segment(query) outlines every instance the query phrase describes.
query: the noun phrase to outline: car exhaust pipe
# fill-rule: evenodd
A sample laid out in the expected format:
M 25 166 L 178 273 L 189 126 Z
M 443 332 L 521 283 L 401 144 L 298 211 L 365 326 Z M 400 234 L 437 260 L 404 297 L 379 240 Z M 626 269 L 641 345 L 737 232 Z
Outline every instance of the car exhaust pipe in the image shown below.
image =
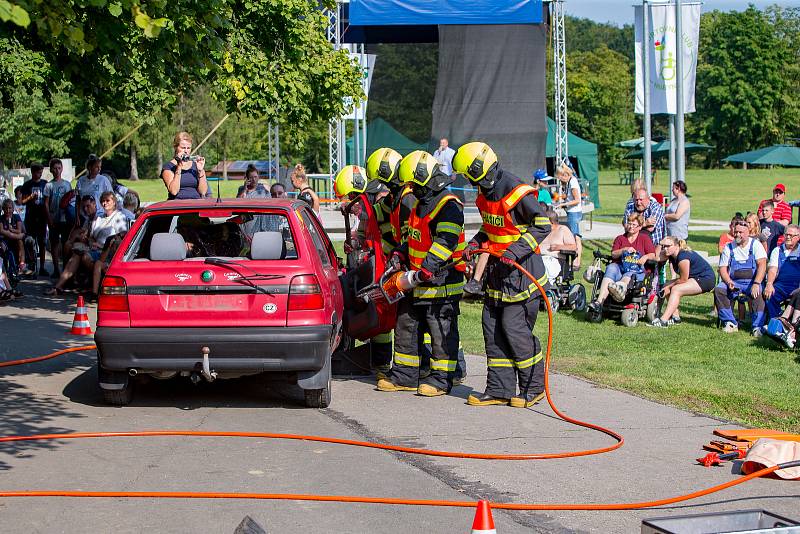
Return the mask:
M 130 368 L 132 369 L 129 369 L 128 374 L 132 377 L 133 377 L 137 376 L 138 372 L 138 370 L 134 368 Z
M 209 360 L 210 348 L 205 345 L 202 349 L 203 356 L 202 369 L 202 374 L 205 379 L 209 382 L 213 382 L 217 377 L 217 373 L 210 369 L 210 362 Z

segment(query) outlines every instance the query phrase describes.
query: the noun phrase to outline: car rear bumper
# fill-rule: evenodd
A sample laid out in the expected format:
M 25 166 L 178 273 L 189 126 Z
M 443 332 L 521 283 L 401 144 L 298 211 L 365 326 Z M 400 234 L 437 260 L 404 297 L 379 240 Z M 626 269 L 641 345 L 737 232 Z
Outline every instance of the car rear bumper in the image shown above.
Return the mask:
M 211 367 L 218 371 L 316 371 L 323 367 L 330 352 L 333 329 L 329 324 L 325 326 L 229 328 L 132 328 L 98 327 L 95 334 L 99 363 L 105 370 L 120 371 L 134 368 L 141 371 L 162 370 L 190 371 L 197 368 L 197 364 L 203 361 L 202 347 L 208 347 Z

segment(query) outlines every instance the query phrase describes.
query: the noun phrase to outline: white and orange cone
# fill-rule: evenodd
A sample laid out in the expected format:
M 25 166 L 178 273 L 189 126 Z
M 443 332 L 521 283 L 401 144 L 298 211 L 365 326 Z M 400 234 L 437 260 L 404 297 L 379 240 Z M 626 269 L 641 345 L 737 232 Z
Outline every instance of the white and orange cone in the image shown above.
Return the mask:
M 497 532 L 495 528 L 491 511 L 491 508 L 487 500 L 480 500 L 477 505 L 476 512 L 472 527 L 471 534 L 496 534 Z
M 92 331 L 90 325 L 88 315 L 83 296 L 79 296 L 78 298 L 76 310 L 71 329 L 69 333 L 73 335 L 91 335 Z

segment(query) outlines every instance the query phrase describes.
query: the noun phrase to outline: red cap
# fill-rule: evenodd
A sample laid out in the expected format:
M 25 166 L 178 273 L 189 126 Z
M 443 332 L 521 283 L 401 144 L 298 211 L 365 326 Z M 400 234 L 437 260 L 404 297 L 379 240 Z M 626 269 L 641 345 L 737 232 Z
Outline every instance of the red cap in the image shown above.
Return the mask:
M 784 184 L 780 183 L 777 183 L 773 189 L 774 190 L 780 190 L 785 193 L 786 192 L 786 188 Z

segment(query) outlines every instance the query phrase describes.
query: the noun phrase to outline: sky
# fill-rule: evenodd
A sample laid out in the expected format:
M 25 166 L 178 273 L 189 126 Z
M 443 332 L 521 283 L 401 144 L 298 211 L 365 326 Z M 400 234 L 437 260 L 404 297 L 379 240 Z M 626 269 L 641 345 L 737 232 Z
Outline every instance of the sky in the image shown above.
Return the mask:
M 598 22 L 610 22 L 620 26 L 624 24 L 633 24 L 633 5 L 642 2 L 635 0 L 565 0 L 566 13 L 570 15 L 594 20 Z M 779 1 L 775 0 L 707 0 L 703 2 L 702 11 L 718 10 L 725 11 L 745 9 L 750 2 L 760 9 L 771 5 L 778 4 L 784 7 L 800 7 L 800 0 Z

